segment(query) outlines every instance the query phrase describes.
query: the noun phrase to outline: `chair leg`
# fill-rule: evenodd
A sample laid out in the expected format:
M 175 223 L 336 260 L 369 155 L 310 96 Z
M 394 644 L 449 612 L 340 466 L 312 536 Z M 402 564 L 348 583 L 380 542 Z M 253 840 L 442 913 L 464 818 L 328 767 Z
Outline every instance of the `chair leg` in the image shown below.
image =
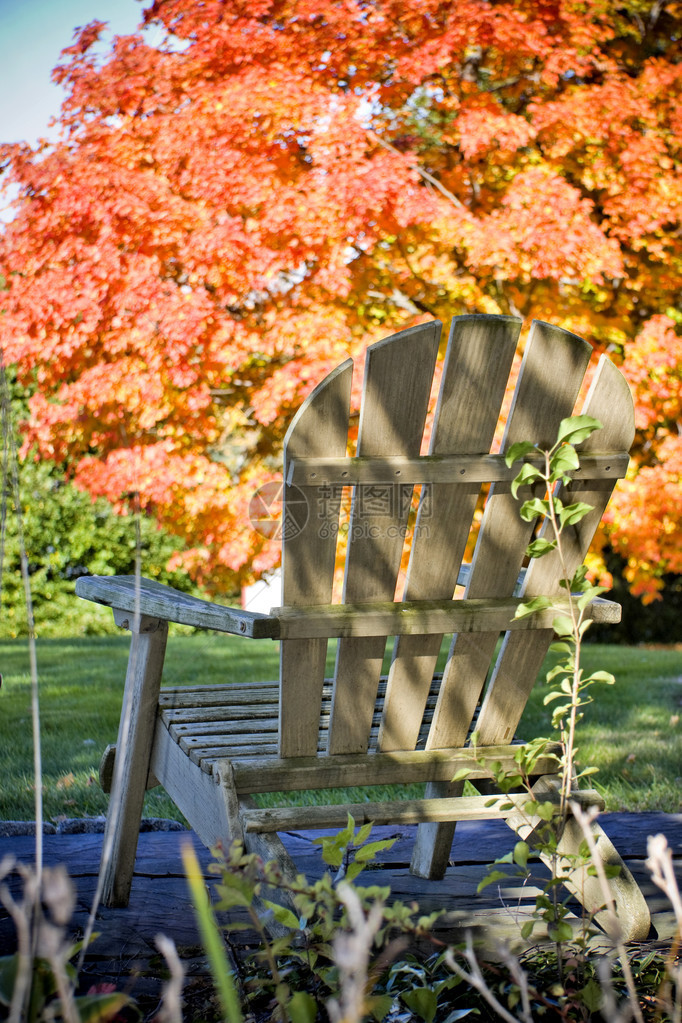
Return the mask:
M 616 921 L 605 907 L 606 895 L 598 877 L 588 873 L 590 865 L 579 854 L 585 839 L 584 831 L 576 819 L 571 816 L 567 820 L 557 846 L 558 864 L 552 856 L 540 853 L 541 860 L 553 871 L 559 870 L 561 876 L 566 878 L 565 885 L 609 936 L 624 941 L 644 941 L 648 936 L 651 924 L 649 909 L 639 886 L 611 841 L 595 820 L 590 825 L 598 856 L 603 864 L 610 868 L 618 868 L 618 874 L 609 880 L 609 887 L 616 909 Z M 533 820 L 522 814 L 514 814 L 506 818 L 506 823 L 523 839 L 534 845 L 534 833 L 542 821 L 538 818 Z M 556 790 L 556 779 L 538 779 L 533 788 L 537 798 Z
M 243 844 L 246 851 L 257 855 L 264 861 L 274 861 L 279 869 L 283 883 L 295 888 L 298 874 L 295 864 L 283 843 L 277 834 L 242 831 Z M 263 892 L 263 898 L 255 898 L 255 906 L 259 915 L 267 918 L 266 929 L 272 939 L 290 936 L 290 930 L 276 921 L 262 900 L 267 897 L 268 901 L 282 906 L 296 913 L 293 895 L 282 889 L 268 889 Z M 240 798 L 241 809 L 253 809 L 256 804 L 250 796 Z
M 431 880 L 439 880 L 443 878 L 448 867 L 455 830 L 455 821 L 445 823 L 423 823 L 418 826 L 410 868 L 411 873 L 416 876 Z M 463 783 L 432 782 L 427 784 L 425 794 L 427 798 L 455 797 L 461 795 L 463 790 Z
M 104 836 L 100 870 L 102 881 L 101 902 L 108 907 L 126 907 L 129 901 L 144 798 L 146 789 L 162 671 L 169 624 L 158 619 L 140 615 L 139 623 L 131 622 L 132 616 L 114 612 L 117 624 L 129 627 L 132 633 L 111 795 Z

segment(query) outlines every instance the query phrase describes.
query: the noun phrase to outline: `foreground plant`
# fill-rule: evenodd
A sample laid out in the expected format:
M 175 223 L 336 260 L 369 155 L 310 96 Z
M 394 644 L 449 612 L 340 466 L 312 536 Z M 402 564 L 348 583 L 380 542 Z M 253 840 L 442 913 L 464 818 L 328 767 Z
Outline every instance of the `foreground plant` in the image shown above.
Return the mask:
M 408 906 L 398 901 L 388 905 L 389 887 L 354 883 L 379 852 L 393 845 L 393 839 L 370 841 L 372 824 L 356 829 L 354 819 L 349 815 L 347 827 L 336 835 L 317 838 L 327 870 L 319 880 L 310 883 L 303 874 L 287 878 L 275 861 L 265 862 L 235 842 L 227 851 L 215 850 L 216 861 L 208 868 L 218 876 L 216 911 L 243 911 L 248 920 L 231 919 L 227 926 L 228 933 L 246 930 L 256 931 L 260 945 L 238 979 L 248 1010 L 266 1012 L 271 1018 L 292 1023 L 312 1023 L 318 1012 L 327 1012 L 336 1021 L 373 1017 L 381 1021 L 389 1012 L 396 996 L 376 988 L 391 959 L 403 950 L 408 940 L 431 940 L 432 927 L 441 914 L 421 915 L 415 902 Z M 185 851 L 193 900 L 203 933 L 216 988 L 220 992 L 225 1018 L 232 1023 L 240 1023 L 241 1012 L 232 996 L 224 994 L 235 986 L 223 949 L 216 944 L 217 924 L 197 882 L 193 851 Z
M 589 609 L 591 602 L 607 589 L 587 583 L 587 567 L 582 565 L 572 575 L 568 569 L 563 540 L 565 530 L 581 521 L 593 508 L 584 502 L 564 503 L 558 492 L 559 488 L 570 486 L 572 472 L 579 469 L 579 457 L 574 445 L 581 443 L 603 425 L 591 416 L 582 415 L 565 419 L 561 422 L 556 441 L 550 449 L 543 450 L 528 441 L 511 445 L 506 457 L 507 466 L 525 457 L 540 455 L 544 464 L 540 466 L 526 461 L 510 487 L 514 498 L 521 487 L 530 486 L 544 490 L 544 497 L 534 496 L 521 504 L 520 517 L 531 523 L 539 518 L 543 525 L 542 532 L 527 548 L 528 558 L 541 558 L 555 551 L 561 566 L 561 584 L 566 598 L 560 605 L 547 596 L 537 596 L 519 606 L 514 617 L 522 618 L 552 607 L 557 608 L 552 627 L 559 640 L 550 648 L 565 658 L 547 674 L 547 682 L 554 686 L 544 699 L 545 705 L 556 703 L 552 716 L 552 726 L 558 729 L 563 752 L 560 762 L 561 791 L 559 813 L 562 822 L 567 818 L 569 793 L 579 779 L 596 772 L 590 766 L 576 773 L 576 729 L 584 708 L 593 699 L 586 691 L 596 683 L 614 685 L 615 679 L 609 672 L 597 671 L 585 676 L 581 663 L 582 640 L 591 623 Z
M 128 1010 L 128 1019 L 141 1018 L 132 999 L 121 992 L 93 990 L 77 996 L 77 973 L 73 961 L 81 949 L 81 942 L 72 943 L 66 931 L 75 907 L 75 888 L 64 866 L 44 867 L 41 879 L 34 869 L 15 861 L 13 857 L 5 857 L 0 865 L 0 901 L 14 922 L 19 946 L 15 954 L 0 957 L 0 1005 L 7 1007 L 9 1023 L 105 1023 L 116 1018 L 123 1008 Z M 21 877 L 23 889 L 21 897 L 13 896 L 6 881 L 14 871 Z
M 505 458 L 509 466 L 520 459 L 525 460 L 510 488 L 515 498 L 521 488 L 532 487 L 532 495 L 521 504 L 520 515 L 525 522 L 538 523 L 536 535 L 526 550 L 530 560 L 548 556 L 558 559 L 561 571 L 561 591 L 556 597 L 538 596 L 523 601 L 516 610 L 516 619 L 549 609 L 554 611 L 553 628 L 558 640 L 550 648 L 562 659 L 546 674 L 550 689 L 543 704 L 553 705 L 552 724 L 559 734 L 558 794 L 552 781 L 533 782 L 538 757 L 545 754 L 550 739 L 539 738 L 517 750 L 515 770 L 509 771 L 494 763 L 490 771 L 500 792 L 526 791 L 529 798 L 509 820 L 524 837 L 508 855 L 496 861 L 478 888 L 508 877 L 509 868 L 530 879 L 529 861 L 533 851 L 550 867 L 551 879 L 535 879 L 541 890 L 536 899 L 534 914 L 521 926 L 521 936 L 528 941 L 540 923 L 555 946 L 556 979 L 562 991 L 572 969 L 578 1002 L 590 1003 L 593 982 L 585 968 L 587 943 L 595 931 L 595 916 L 617 940 L 624 978 L 632 995 L 632 983 L 608 882 L 620 871 L 598 858 L 587 818 L 581 815 L 580 800 L 590 800 L 590 794 L 577 791 L 579 781 L 594 773 L 595 767 L 577 768 L 576 730 L 585 708 L 592 701 L 591 688 L 598 683 L 612 685 L 616 681 L 610 673 L 603 671 L 584 672 L 581 662 L 583 638 L 591 623 L 589 608 L 605 589 L 588 583 L 584 565 L 574 572 L 569 571 L 564 535 L 593 509 L 587 503 L 565 501 L 573 472 L 580 468 L 576 447 L 602 426 L 599 421 L 583 414 L 562 420 L 555 443 L 545 451 L 528 441 L 512 444 Z M 560 885 L 585 886 L 590 877 L 598 877 L 597 898 L 603 898 L 603 906 L 584 910 L 577 933 L 570 919 L 569 896 L 560 898 Z M 503 797 L 496 797 L 506 809 L 515 809 Z M 472 967 L 468 973 L 470 984 L 478 976 Z M 475 750 L 477 737 L 475 732 L 471 741 Z M 569 817 L 580 818 L 578 827 Z
M 647 1023 L 679 1023 L 681 973 L 678 942 L 668 951 L 639 945 L 619 960 L 603 950 L 588 956 L 568 943 L 536 945 L 517 956 L 504 946 L 483 958 L 471 938 L 445 950 L 432 933 L 433 917 L 419 917 L 417 906 L 392 905 L 401 924 L 387 927 L 389 888 L 359 888 L 343 874 L 355 861 L 347 839 L 352 823 L 338 836 L 324 839 L 328 864 L 334 871 L 312 885 L 301 878 L 284 880 L 275 862 L 264 863 L 235 845 L 211 867 L 219 876 L 217 909 L 238 909 L 249 921 L 232 919 L 226 929 L 228 935 L 241 929 L 256 930 L 260 946 L 249 961 L 239 965 L 239 975 L 232 975 L 213 910 L 209 905 L 197 863 L 192 890 L 199 893 L 199 910 L 213 936 L 207 948 L 217 988 L 241 989 L 241 1001 L 223 1004 L 223 1020 L 233 1023 L 252 1017 L 295 1023 L 309 1023 L 329 1017 L 333 1023 L 358 1023 L 362 1020 L 437 1023 L 456 1023 L 463 1019 L 528 1023 L 571 1021 L 626 1023 L 634 1018 Z M 682 925 L 682 905 L 664 838 L 650 839 L 650 868 L 669 896 Z M 288 897 L 308 907 L 322 894 L 321 903 L 335 907 L 331 919 L 296 918 L 296 908 L 289 910 L 273 899 Z M 275 919 L 289 922 L 275 937 L 271 932 Z M 404 947 L 414 937 L 420 938 L 420 947 Z M 556 979 L 561 955 L 562 981 Z

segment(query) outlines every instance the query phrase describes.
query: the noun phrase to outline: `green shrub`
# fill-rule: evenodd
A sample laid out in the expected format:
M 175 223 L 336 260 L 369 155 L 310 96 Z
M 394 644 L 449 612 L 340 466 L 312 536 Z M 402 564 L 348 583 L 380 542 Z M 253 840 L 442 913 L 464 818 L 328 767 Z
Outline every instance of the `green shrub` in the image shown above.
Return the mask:
M 66 480 L 60 468 L 53 463 L 28 458 L 19 465 L 19 481 L 23 532 L 27 555 L 37 635 L 44 637 L 106 634 L 115 631 L 110 610 L 75 598 L 75 580 L 87 574 L 113 575 L 135 573 L 137 530 L 135 517 L 116 514 L 109 503 L 102 499 L 94 500 Z M 0 638 L 13 638 L 27 634 L 27 620 L 21 572 L 17 517 L 13 499 L 7 496 L 0 624 Z M 195 587 L 184 572 L 167 570 L 169 559 L 182 546 L 181 541 L 160 530 L 151 519 L 140 517 L 140 555 L 143 574 L 181 590 L 195 592 Z

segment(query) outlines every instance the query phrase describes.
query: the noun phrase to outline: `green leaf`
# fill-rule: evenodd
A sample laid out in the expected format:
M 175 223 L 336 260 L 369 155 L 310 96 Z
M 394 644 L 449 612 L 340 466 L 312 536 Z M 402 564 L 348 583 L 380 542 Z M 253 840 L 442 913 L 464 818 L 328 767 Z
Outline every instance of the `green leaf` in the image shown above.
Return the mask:
M 562 636 L 569 636 L 573 635 L 573 623 L 569 616 L 563 615 L 557 615 L 553 620 L 552 627 L 557 635 Z
M 594 672 L 584 680 L 584 684 L 588 684 L 597 683 L 609 685 L 614 685 L 616 680 L 612 674 L 606 671 L 600 670 Z
M 583 592 L 578 599 L 577 605 L 580 610 L 584 610 L 594 598 L 599 596 L 601 593 L 606 592 L 606 587 L 592 586 L 583 591 Z
M 590 978 L 579 993 L 581 1001 L 591 1013 L 597 1013 L 601 1008 L 603 1001 L 603 996 L 601 986 L 594 978 Z
M 567 703 L 554 708 L 552 715 L 552 723 L 554 727 L 560 721 L 570 712 L 571 704 Z
M 510 875 L 506 872 L 498 870 L 493 870 L 480 881 L 477 887 L 477 894 L 484 890 L 487 886 L 500 880 L 509 881 Z
M 344 879 L 348 882 L 352 882 L 364 869 L 364 864 L 360 862 L 354 861 L 347 868 Z
M 286 1008 L 292 1023 L 314 1023 L 317 1015 L 317 1004 L 315 999 L 312 995 L 305 991 L 297 990 L 292 996 L 286 1006 Z
M 253 900 L 254 895 L 253 891 L 246 893 L 236 888 L 219 885 L 216 890 L 221 898 L 217 907 L 222 911 L 226 911 L 236 907 L 249 907 Z
M 567 472 L 575 470 L 579 468 L 579 458 L 574 448 L 569 444 L 562 444 L 550 458 L 550 472 L 562 475 Z
M 557 443 L 564 442 L 569 442 L 573 444 L 577 444 L 581 443 L 597 430 L 602 428 L 603 424 L 598 420 L 592 417 L 585 415 L 579 415 L 563 419 L 560 424 L 557 436 Z
M 558 512 L 558 516 L 561 528 L 567 525 L 574 524 L 582 520 L 594 507 L 584 502 L 577 502 L 572 504 L 563 506 Z
M 510 467 L 514 462 L 527 455 L 536 454 L 538 450 L 535 445 L 530 442 L 524 441 L 520 441 L 511 445 L 505 455 L 506 466 Z
M 532 920 L 527 920 L 523 925 L 521 929 L 521 935 L 524 940 L 528 940 L 532 935 L 535 925 L 536 921 Z
M 548 926 L 548 933 L 552 941 L 559 943 L 564 942 L 571 941 L 573 937 L 573 930 L 570 924 L 565 921 L 561 920 Z
M 458 770 L 452 778 L 452 782 L 461 781 L 465 780 L 469 778 L 472 772 L 472 768 L 468 767 L 463 767 Z
M 518 491 L 521 486 L 529 485 L 542 478 L 542 474 L 538 468 L 526 462 L 511 484 L 511 494 L 516 499 Z
M 17 953 L 0 958 L 0 1002 L 8 1007 L 11 1003 L 12 997 L 16 980 L 19 959 Z
M 373 826 L 373 822 L 368 822 L 359 829 L 353 840 L 354 846 L 362 846 L 368 839 L 370 837 Z
M 396 838 L 390 838 L 388 839 L 380 840 L 364 845 L 356 851 L 355 856 L 356 861 L 364 863 L 373 860 L 379 851 L 390 848 L 395 844 Z
M 299 918 L 288 908 L 277 903 L 267 900 L 263 900 L 264 905 L 271 911 L 276 921 L 282 925 L 295 931 L 298 930 Z
M 579 592 L 583 590 L 587 574 L 588 569 L 586 565 L 581 565 L 576 571 L 570 583 L 569 589 L 573 592 Z
M 558 641 L 551 644 L 549 649 L 551 653 L 563 654 L 567 654 L 571 655 L 573 653 L 573 649 L 569 643 Z
M 542 820 L 549 822 L 553 819 L 556 809 L 553 803 L 547 801 L 537 804 L 536 813 Z
M 529 544 L 526 551 L 527 555 L 532 558 L 539 558 L 556 549 L 557 545 L 556 540 L 551 541 L 543 538 L 539 538 Z
M 562 676 L 570 674 L 570 669 L 564 664 L 558 664 L 546 674 L 546 681 L 549 685 L 557 676 Z
M 409 1009 L 427 1023 L 432 1023 L 435 1017 L 437 1009 L 437 999 L 433 990 L 428 987 L 419 987 L 407 992 L 401 993 L 401 998 Z
M 527 842 L 523 841 L 518 841 L 515 845 L 513 852 L 513 859 L 516 864 L 525 869 L 527 865 L 528 858 L 530 853 L 530 848 Z
M 538 498 L 534 498 L 523 503 L 519 511 L 520 517 L 525 521 L 529 522 L 538 517 L 546 517 L 549 513 L 549 506 L 548 502 Z
M 366 1006 L 368 1011 L 376 1023 L 381 1023 L 390 1013 L 394 1000 L 392 995 L 388 994 L 371 995 L 366 1001 Z
M 621 867 L 617 864 L 607 863 L 602 864 L 604 872 L 607 879 L 613 879 L 620 876 L 621 871 Z
M 355 834 L 355 820 L 349 812 L 347 815 L 347 826 L 335 836 L 335 842 L 339 845 L 345 847 L 352 842 Z
M 515 619 L 526 617 L 538 611 L 544 610 L 552 606 L 550 599 L 543 595 L 540 595 L 527 602 L 523 602 L 518 605 L 515 614 Z
M 565 694 L 561 691 L 557 690 L 553 690 L 545 695 L 543 699 L 543 706 L 547 706 L 551 703 L 558 699 L 564 698 Z
M 344 849 L 328 839 L 322 843 L 322 860 L 329 866 L 337 868 L 343 863 L 344 857 Z

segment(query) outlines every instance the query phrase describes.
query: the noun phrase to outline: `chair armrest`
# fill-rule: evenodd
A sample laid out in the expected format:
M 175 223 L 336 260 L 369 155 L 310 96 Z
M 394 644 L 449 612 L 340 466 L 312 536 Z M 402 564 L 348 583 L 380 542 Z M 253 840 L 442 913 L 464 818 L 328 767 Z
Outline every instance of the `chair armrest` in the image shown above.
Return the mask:
M 275 638 L 278 631 L 278 621 L 271 616 L 220 605 L 199 599 L 149 579 L 141 578 L 138 583 L 135 576 L 83 576 L 76 581 L 76 592 L 78 596 L 122 612 L 137 613 L 166 621 L 254 638 Z

